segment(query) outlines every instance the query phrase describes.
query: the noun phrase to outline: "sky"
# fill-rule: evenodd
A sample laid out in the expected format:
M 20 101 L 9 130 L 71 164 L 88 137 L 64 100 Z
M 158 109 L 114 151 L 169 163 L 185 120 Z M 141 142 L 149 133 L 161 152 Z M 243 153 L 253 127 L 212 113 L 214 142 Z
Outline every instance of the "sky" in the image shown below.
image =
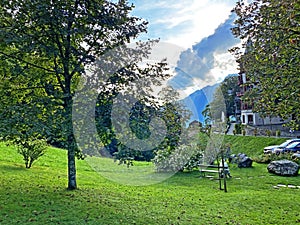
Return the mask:
M 129 2 L 135 5 L 132 15 L 140 17 L 149 22 L 147 34 L 144 34 L 139 38 L 143 40 L 160 38 L 162 47 L 160 46 L 155 52 L 160 56 L 166 54 L 169 59 L 172 58 L 170 62 L 175 67 L 176 71 L 174 78 L 170 80 L 170 84 L 177 89 L 181 90 L 187 95 L 208 85 L 212 85 L 223 80 L 229 74 L 237 73 L 237 66 L 233 58 L 227 50 L 240 42 L 232 36 L 230 32 L 234 19 L 234 16 L 231 12 L 237 0 L 130 0 Z

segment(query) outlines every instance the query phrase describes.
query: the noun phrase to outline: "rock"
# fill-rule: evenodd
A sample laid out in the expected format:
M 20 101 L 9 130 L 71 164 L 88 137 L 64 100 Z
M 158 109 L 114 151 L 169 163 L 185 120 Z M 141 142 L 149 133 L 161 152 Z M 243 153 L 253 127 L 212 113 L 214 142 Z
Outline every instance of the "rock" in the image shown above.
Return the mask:
M 253 163 L 252 159 L 247 156 L 244 156 L 244 158 L 240 159 L 238 163 L 238 167 L 241 168 L 247 168 L 252 167 L 252 161 Z
M 236 155 L 231 155 L 229 158 L 229 162 L 233 163 L 237 163 L 239 168 L 245 168 L 252 167 L 252 162 L 253 162 L 251 158 L 249 158 L 246 154 L 242 153 L 240 153 Z
M 277 161 L 273 161 L 267 166 L 268 172 L 273 173 L 277 175 L 284 176 L 297 176 L 299 171 L 299 166 L 297 163 L 287 160 L 281 160 Z

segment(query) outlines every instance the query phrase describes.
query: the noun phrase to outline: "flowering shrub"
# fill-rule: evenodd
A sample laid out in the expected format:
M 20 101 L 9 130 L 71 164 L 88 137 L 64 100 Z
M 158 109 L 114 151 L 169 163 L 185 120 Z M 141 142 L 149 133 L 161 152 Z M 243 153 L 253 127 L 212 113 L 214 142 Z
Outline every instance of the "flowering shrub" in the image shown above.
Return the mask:
M 191 171 L 195 168 L 197 168 L 200 160 L 203 156 L 203 151 L 201 150 L 199 145 L 193 144 L 189 144 L 191 145 L 181 145 L 174 149 L 173 150 L 169 148 L 164 150 L 158 150 L 153 160 L 152 160 L 155 165 L 157 171 L 160 172 L 173 172 L 187 170 Z

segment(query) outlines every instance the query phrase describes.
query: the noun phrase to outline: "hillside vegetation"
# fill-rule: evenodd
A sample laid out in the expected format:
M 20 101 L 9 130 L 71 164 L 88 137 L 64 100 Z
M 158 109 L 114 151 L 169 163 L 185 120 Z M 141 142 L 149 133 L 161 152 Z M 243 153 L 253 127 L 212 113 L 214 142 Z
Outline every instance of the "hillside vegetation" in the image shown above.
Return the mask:
M 224 138 L 224 142 L 230 145 L 232 153 L 236 154 L 240 153 L 244 153 L 250 156 L 255 156 L 263 154 L 263 151 L 264 147 L 272 145 L 278 145 L 284 142 L 287 138 L 266 137 L 258 136 L 250 136 L 226 135 Z

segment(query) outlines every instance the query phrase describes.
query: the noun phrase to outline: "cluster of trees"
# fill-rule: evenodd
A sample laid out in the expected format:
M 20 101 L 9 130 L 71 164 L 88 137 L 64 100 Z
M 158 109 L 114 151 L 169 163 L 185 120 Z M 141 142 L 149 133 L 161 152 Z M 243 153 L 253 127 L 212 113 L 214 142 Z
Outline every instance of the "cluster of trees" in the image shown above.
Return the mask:
M 265 116 L 279 116 L 284 119 L 291 118 L 290 126 L 296 129 L 299 128 L 300 114 L 300 82 L 299 75 L 300 69 L 299 65 L 300 59 L 300 3 L 296 0 L 281 1 L 275 0 L 254 0 L 249 3 L 239 0 L 233 10 L 237 16 L 235 26 L 232 30 L 233 34 L 242 40 L 243 48 L 236 47 L 230 50 L 235 55 L 240 66 L 241 73 L 245 73 L 249 79 L 248 84 L 253 89 L 246 94 L 245 99 L 254 103 L 255 110 Z
M 235 73 L 231 75 L 227 76 L 221 83 L 219 87 L 215 91 L 213 100 L 207 107 L 209 107 L 210 111 L 213 115 L 209 116 L 210 115 L 205 115 L 206 120 L 210 120 L 210 116 L 211 117 L 216 119 L 217 118 L 221 119 L 223 112 L 223 116 L 227 118 L 231 115 L 235 115 L 235 111 L 238 106 L 237 102 L 235 102 L 236 98 L 236 93 L 239 92 L 240 88 L 238 84 L 238 77 Z M 204 114 L 207 114 L 207 108 L 204 110 Z M 207 121 L 208 124 L 211 121 Z
M 134 7 L 125 0 L 114 1 L 82 0 L 53 1 L 49 0 L 3 0 L 0 4 L 0 75 L 2 81 L 0 85 L 0 133 L 2 140 L 22 140 L 17 143 L 25 143 L 23 147 L 33 139 L 38 140 L 46 139 L 48 143 L 68 149 L 68 189 L 77 189 L 75 158 L 84 159 L 83 153 L 76 143 L 74 131 L 74 110 L 79 109 L 74 106 L 76 92 L 97 93 L 96 114 L 98 124 L 97 129 L 105 146 L 109 146 L 109 151 L 114 153 L 119 145 L 112 130 L 111 121 L 106 116 L 110 113 L 113 99 L 122 91 L 134 91 L 143 89 L 136 85 L 136 80 L 144 80 L 148 82 L 140 83 L 141 87 L 149 88 L 142 92 L 143 99 L 131 114 L 131 127 L 142 138 L 147 137 L 147 129 L 140 129 L 135 122 L 143 120 L 142 126 L 148 125 L 149 121 L 144 119 L 146 114 L 150 115 L 157 109 L 164 119 L 170 122 L 169 135 L 176 139 L 166 137 L 165 144 L 172 147 L 177 138 L 171 132 L 180 132 L 177 128 L 172 130 L 172 124 L 177 124 L 179 117 L 169 104 L 163 104 L 151 95 L 150 85 L 160 85 L 162 81 L 172 76 L 167 72 L 168 66 L 164 62 L 141 66 L 137 65 L 148 55 L 152 45 L 158 41 L 151 41 L 137 44 L 135 50 L 125 46 L 142 33 L 147 31 L 147 22 L 130 14 Z M 86 69 L 92 66 L 92 77 Z M 114 54 L 109 54 L 112 49 Z M 81 121 L 76 121 L 77 126 Z M 137 112 L 143 112 L 140 116 Z

